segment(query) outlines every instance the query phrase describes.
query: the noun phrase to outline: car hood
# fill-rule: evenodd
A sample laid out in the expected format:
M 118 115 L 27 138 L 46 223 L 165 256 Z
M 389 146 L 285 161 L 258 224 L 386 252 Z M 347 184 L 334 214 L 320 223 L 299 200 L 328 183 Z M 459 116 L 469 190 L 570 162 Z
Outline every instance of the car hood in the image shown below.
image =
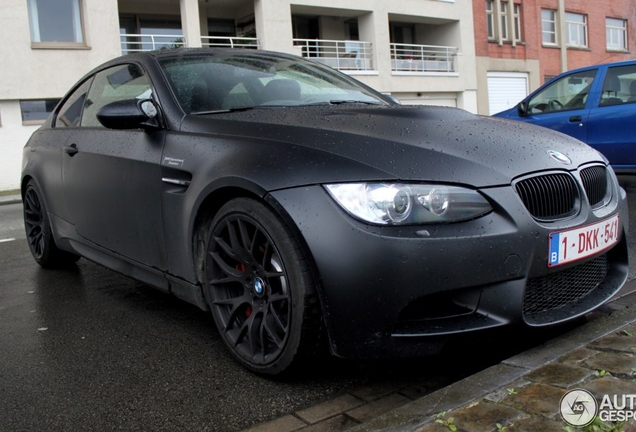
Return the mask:
M 352 178 L 335 180 L 364 180 L 356 177 L 370 177 L 380 180 L 426 181 L 430 180 L 471 185 L 481 187 L 509 184 L 516 177 L 533 172 L 550 169 L 573 169 L 584 163 L 603 160 L 599 153 L 581 142 L 563 134 L 540 127 L 512 121 L 474 115 L 463 110 L 453 108 L 412 106 L 366 106 L 350 104 L 345 106 L 316 106 L 256 108 L 246 111 L 186 117 L 181 126 L 181 132 L 250 138 L 256 141 L 276 141 L 276 153 L 285 157 L 283 143 L 295 154 L 301 149 L 311 149 L 306 156 L 324 153 L 344 164 L 351 164 Z M 567 165 L 550 156 L 548 151 L 557 151 L 569 157 L 573 162 Z M 307 182 L 323 183 L 324 179 L 316 178 Z M 364 170 L 365 166 L 369 175 L 361 175 Z

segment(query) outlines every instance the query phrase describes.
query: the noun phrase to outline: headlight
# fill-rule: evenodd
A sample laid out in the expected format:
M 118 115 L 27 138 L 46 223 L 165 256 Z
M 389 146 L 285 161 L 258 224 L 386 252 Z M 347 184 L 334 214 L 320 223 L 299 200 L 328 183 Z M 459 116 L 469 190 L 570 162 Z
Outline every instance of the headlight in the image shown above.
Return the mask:
M 339 205 L 356 218 L 375 224 L 386 225 L 395 225 L 445 223 L 467 220 L 478 217 L 490 212 L 492 208 L 486 199 L 476 191 L 460 187 L 440 185 L 413 184 L 357 183 L 346 183 L 325 185 L 326 189 Z

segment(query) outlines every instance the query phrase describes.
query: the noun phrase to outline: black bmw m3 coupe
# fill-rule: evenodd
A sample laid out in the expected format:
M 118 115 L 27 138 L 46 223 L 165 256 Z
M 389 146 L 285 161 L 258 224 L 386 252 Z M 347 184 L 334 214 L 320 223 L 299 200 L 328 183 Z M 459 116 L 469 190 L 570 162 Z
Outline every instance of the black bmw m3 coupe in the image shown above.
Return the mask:
M 518 122 L 482 117 L 454 108 L 405 106 L 341 73 L 313 61 L 284 54 L 252 50 L 181 49 L 135 54 L 114 59 L 87 74 L 72 88 L 24 148 L 22 187 L 26 233 L 33 257 L 44 268 L 68 266 L 83 257 L 211 311 L 221 336 L 234 356 L 252 372 L 277 374 L 309 357 L 325 342 L 333 355 L 350 358 L 413 356 L 434 352 L 442 338 L 512 324 L 534 327 L 553 325 L 580 317 L 601 305 L 622 287 L 628 274 L 626 238 L 627 214 L 626 197 L 606 159 L 594 149 L 566 135 Z

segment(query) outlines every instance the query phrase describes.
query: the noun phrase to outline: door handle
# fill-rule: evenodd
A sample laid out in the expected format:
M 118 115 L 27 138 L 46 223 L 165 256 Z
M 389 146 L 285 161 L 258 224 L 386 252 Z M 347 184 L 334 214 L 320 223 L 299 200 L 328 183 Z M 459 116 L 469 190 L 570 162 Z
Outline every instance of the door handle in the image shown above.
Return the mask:
M 569 122 L 573 122 L 571 123 L 577 122 L 581 122 L 582 120 L 582 116 L 573 116 L 569 118 Z
M 80 151 L 77 148 L 76 144 L 72 144 L 69 146 L 64 146 L 64 152 L 68 154 L 68 155 L 72 157 L 73 156 Z

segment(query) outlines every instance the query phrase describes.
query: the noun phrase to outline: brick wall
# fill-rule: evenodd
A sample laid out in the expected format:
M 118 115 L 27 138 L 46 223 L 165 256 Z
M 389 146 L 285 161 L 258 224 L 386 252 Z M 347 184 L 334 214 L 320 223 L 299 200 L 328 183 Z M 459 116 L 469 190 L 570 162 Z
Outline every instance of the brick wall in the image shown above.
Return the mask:
M 514 3 L 521 5 L 522 42 L 515 47 L 508 43 L 501 45 L 487 40 L 486 0 L 472 0 L 473 7 L 476 56 L 501 59 L 540 60 L 541 84 L 545 76 L 559 75 L 562 71 L 560 47 L 543 47 L 541 28 L 541 8 L 558 10 L 558 0 L 518 0 Z M 606 17 L 628 20 L 628 50 L 636 50 L 636 7 L 633 0 L 608 0 L 600 1 L 578 0 L 565 0 L 565 8 L 567 12 L 581 13 L 587 16 L 588 48 L 583 49 L 567 48 L 567 70 L 594 64 L 632 59 L 636 59 L 636 55 L 631 52 L 612 52 L 606 50 Z

